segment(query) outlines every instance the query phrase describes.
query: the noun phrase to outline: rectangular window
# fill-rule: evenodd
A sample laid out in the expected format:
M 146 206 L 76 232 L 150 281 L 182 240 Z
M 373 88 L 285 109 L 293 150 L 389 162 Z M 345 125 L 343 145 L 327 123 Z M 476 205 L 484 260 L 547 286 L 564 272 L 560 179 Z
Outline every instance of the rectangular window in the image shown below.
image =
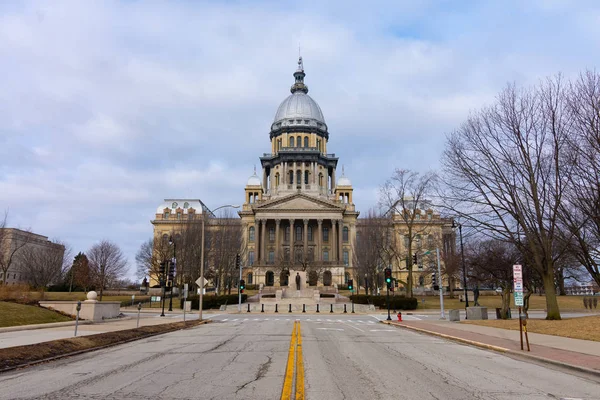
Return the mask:
M 430 213 L 427 214 L 427 219 L 430 220 L 432 220 L 432 214 Z
M 270 227 L 269 230 L 269 240 L 270 242 L 274 242 L 275 240 L 275 229 L 274 227 Z
M 274 264 L 275 259 L 275 255 L 274 251 L 269 251 L 268 256 L 269 265 L 270 264 Z
M 348 266 L 349 264 L 349 252 L 346 250 L 344 250 L 343 253 L 343 259 L 344 265 Z
M 169 216 L 170 214 L 167 210 L 164 214 L 164 219 L 169 219 Z
M 329 238 L 329 231 L 327 227 L 324 227 L 323 230 L 323 240 L 324 242 L 328 242 Z
M 323 261 L 329 261 L 329 254 L 328 250 L 324 250 L 323 253 Z
M 311 226 L 308 226 L 308 241 L 313 241 L 313 230 Z
M 428 247 L 431 248 L 432 248 L 434 243 L 433 236 L 434 235 L 429 235 L 428 238 Z
M 296 226 L 295 230 L 296 230 L 295 240 L 298 241 L 302 241 L 302 227 L 300 226 Z
M 345 242 L 347 243 L 349 239 L 349 231 L 348 227 L 344 227 L 342 233 L 343 231 L 343 242 Z
M 249 251 L 248 256 L 248 262 L 251 267 L 254 263 L 255 255 L 254 251 Z
M 290 228 L 289 226 L 285 228 L 284 240 L 285 242 L 289 242 L 290 238 Z

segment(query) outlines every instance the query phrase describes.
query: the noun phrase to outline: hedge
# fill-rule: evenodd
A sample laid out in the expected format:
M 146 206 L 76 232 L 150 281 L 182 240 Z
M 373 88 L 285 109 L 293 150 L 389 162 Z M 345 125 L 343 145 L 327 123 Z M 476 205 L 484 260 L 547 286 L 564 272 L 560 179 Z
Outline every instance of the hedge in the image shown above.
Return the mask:
M 413 310 L 417 309 L 418 302 L 416 298 L 408 298 L 402 295 L 400 296 L 390 296 L 390 308 L 404 310 Z M 357 295 L 353 295 L 349 296 L 355 304 L 372 304 L 379 308 L 387 308 L 387 296 L 377 296 Z
M 229 295 L 221 295 L 217 296 L 209 295 L 203 295 L 203 309 L 207 309 L 218 308 L 222 305 L 227 304 L 238 304 L 238 294 L 233 294 Z M 195 295 L 187 298 L 187 301 L 192 301 L 192 309 L 199 309 L 199 296 Z M 241 297 L 242 302 L 246 302 L 247 298 L 247 294 L 242 294 Z M 180 309 L 183 309 L 183 299 L 181 299 L 180 304 Z

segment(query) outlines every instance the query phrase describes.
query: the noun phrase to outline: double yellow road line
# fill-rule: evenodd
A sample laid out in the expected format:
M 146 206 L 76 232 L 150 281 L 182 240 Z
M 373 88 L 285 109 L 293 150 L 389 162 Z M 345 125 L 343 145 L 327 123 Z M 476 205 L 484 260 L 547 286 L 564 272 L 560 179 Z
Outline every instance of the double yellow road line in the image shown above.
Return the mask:
M 285 376 L 281 398 L 283 400 L 290 400 L 294 398 L 297 400 L 304 400 L 304 370 L 302 352 L 302 342 L 300 322 L 295 320 L 291 338 Z M 294 384 L 295 382 L 295 397 L 292 397 L 292 393 Z

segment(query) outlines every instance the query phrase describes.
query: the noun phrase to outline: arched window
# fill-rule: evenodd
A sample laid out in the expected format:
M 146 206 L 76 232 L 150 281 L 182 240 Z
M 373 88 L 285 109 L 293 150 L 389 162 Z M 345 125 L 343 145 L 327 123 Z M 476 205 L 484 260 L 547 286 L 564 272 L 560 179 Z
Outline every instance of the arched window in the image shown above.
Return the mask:
M 296 175 L 297 175 L 296 183 L 297 185 L 301 185 L 302 179 L 302 171 L 298 170 Z
M 168 242 L 168 236 L 167 234 L 163 234 L 162 237 L 163 242 L 166 242 L 164 243 Z
M 249 241 L 254 241 L 255 239 L 255 228 L 256 227 L 252 226 L 250 227 L 249 228 Z
M 349 252 L 346 250 L 344 250 L 343 253 L 343 262 L 345 266 L 348 266 L 349 264 Z
M 304 176 L 304 180 L 305 182 L 303 183 L 308 184 L 309 182 L 309 172 L 310 171 L 306 170 Z
M 343 227 L 343 234 L 342 232 L 343 238 L 343 242 L 348 242 L 349 231 L 348 227 Z
M 299 226 L 299 225 L 295 227 L 296 237 L 295 235 L 295 240 L 297 241 L 301 241 L 302 239 L 302 226 Z
M 289 171 L 289 184 L 292 185 L 293 183 L 293 178 L 294 174 L 293 171 Z
M 291 147 L 295 147 L 295 140 L 293 136 L 291 138 L 290 136 L 289 142 L 289 146 Z
M 428 235 L 428 247 L 431 248 L 432 248 L 434 243 L 434 239 L 433 235 Z
M 304 147 L 309 147 L 309 139 L 308 137 L 304 137 Z
M 247 274 L 247 282 L 245 283 L 249 284 L 252 284 L 253 275 L 251 272 Z
M 424 278 L 425 277 L 421 276 L 419 278 L 419 286 L 424 286 Z
M 267 271 L 265 275 L 265 277 L 266 283 L 265 281 L 266 286 L 273 286 L 274 284 L 274 273 L 271 271 Z
M 302 146 L 301 136 L 298 136 L 297 139 L 297 146 L 300 147 Z
M 249 251 L 248 254 L 248 262 L 251 267 L 254 263 L 255 259 L 255 255 L 254 251 Z

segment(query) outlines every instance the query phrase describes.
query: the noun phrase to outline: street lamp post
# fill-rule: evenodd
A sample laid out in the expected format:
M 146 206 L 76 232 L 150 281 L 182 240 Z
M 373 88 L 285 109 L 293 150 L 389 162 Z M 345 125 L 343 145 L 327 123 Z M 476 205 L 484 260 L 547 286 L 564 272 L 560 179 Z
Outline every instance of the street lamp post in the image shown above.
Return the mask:
M 173 291 L 174 284 L 173 280 L 176 273 L 176 244 L 172 236 L 170 236 L 169 240 L 169 244 L 173 246 L 173 256 L 172 260 L 173 270 L 173 279 L 171 280 L 170 291 L 170 298 L 169 307 L 168 311 L 172 312 L 173 311 L 172 307 L 172 303 Z
M 202 232 L 201 255 L 200 277 L 202 281 L 202 284 L 200 288 L 199 299 L 199 320 L 202 321 L 203 296 L 204 284 L 203 280 L 204 276 L 204 257 L 205 235 L 205 213 L 203 209 L 202 216 Z M 214 212 L 222 208 L 230 207 L 233 208 L 239 208 L 239 205 L 224 205 L 216 208 L 212 211 L 208 210 L 210 214 L 214 214 Z
M 452 228 L 454 228 L 458 227 L 459 231 L 461 250 L 462 267 L 463 273 L 463 281 L 465 300 L 465 313 L 469 305 L 467 287 L 466 272 L 464 256 L 464 250 L 462 232 L 462 224 L 458 223 L 458 224 L 454 221 L 453 220 Z M 467 319 L 467 315 L 465 315 L 465 319 Z
M 369 274 L 365 273 L 365 293 L 368 297 L 368 275 Z

